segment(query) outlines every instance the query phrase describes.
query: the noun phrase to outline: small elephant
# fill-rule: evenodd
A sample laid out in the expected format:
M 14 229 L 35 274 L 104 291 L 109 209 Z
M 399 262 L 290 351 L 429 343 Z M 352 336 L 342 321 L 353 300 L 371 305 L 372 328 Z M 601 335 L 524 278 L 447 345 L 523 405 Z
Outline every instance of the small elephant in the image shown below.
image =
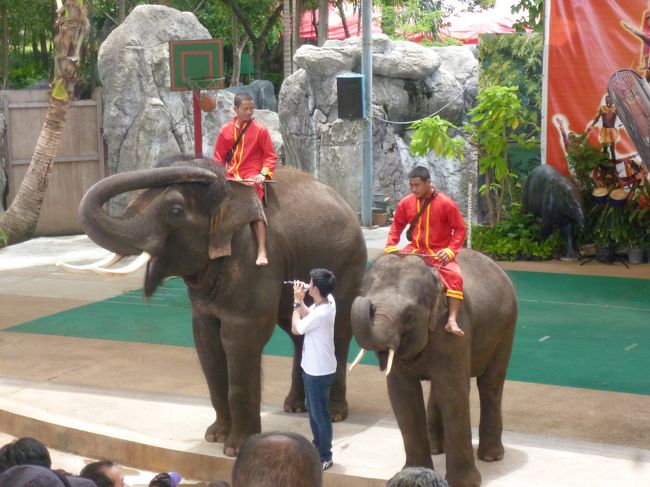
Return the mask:
M 533 169 L 529 174 L 524 185 L 523 198 L 523 210 L 532 213 L 542 220 L 541 238 L 544 240 L 550 236 L 555 228 L 560 228 L 565 242 L 565 255 L 562 260 L 576 260 L 578 253 L 576 249 L 574 231 L 574 225 L 578 225 L 582 229 L 585 225 L 585 212 L 581 193 L 574 183 L 551 165 L 545 164 Z
M 376 351 L 382 370 L 387 370 L 387 384 L 390 401 L 402 435 L 406 454 L 406 466 L 420 466 L 433 468 L 431 454 L 446 453 L 447 479 L 452 487 L 480 486 L 481 478 L 475 464 L 472 447 L 469 405 L 470 377 L 477 377 L 481 406 L 478 457 L 486 462 L 503 459 L 501 399 L 512 347 L 517 313 L 517 304 L 513 287 L 508 277 L 494 262 L 484 255 L 464 248 L 456 257 L 464 275 L 464 297 L 458 321 L 466 336 L 461 337 L 445 332 L 447 308 L 443 284 L 436 270 L 430 269 L 419 256 L 389 254 L 379 257 L 365 276 L 360 296 L 354 301 L 352 309 L 352 327 L 355 338 L 363 349 Z M 429 380 L 431 385 L 426 413 L 420 380 Z
M 191 301 L 192 326 L 196 349 L 209 389 L 217 420 L 205 432 L 206 441 L 224 442 L 224 454 L 234 457 L 245 439 L 261 430 L 261 361 L 262 351 L 277 323 L 292 337 L 295 347 L 291 389 L 284 403 L 285 412 L 305 411 L 301 368 L 302 338 L 290 334 L 293 292 L 283 281 L 294 279 L 307 279 L 311 268 L 329 268 L 337 277 L 336 297 L 335 350 L 338 366 L 330 397 L 330 411 L 335 421 L 347 417 L 345 369 L 351 336 L 350 317 L 351 304 L 358 291 L 367 260 L 365 242 L 355 213 L 334 191 L 307 174 L 291 169 L 277 169 L 273 184 L 267 184 L 267 206 L 264 210 L 255 191 L 244 184 L 226 179 L 223 169 L 210 160 L 180 156 L 163 162 L 157 168 L 118 174 L 97 182 L 85 195 L 80 206 L 81 223 L 89 237 L 101 246 L 122 255 L 150 254 L 144 285 L 144 296 L 150 296 L 164 279 L 170 276 L 182 276 Z M 268 266 L 255 266 L 257 244 L 250 223 L 267 218 L 269 222 L 267 233 Z M 108 215 L 102 207 L 110 198 L 128 191 L 141 190 L 120 217 Z

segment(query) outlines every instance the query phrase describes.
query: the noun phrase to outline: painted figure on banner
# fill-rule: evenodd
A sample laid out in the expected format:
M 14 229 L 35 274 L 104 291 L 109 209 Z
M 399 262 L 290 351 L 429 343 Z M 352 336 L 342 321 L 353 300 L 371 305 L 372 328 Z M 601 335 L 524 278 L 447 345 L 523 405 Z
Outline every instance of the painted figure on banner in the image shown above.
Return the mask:
M 637 29 L 627 22 L 622 20 L 621 24 L 623 28 L 642 41 L 642 45 L 640 49 L 639 64 L 637 69 L 641 74 L 645 76 L 646 80 L 650 81 L 650 0 L 648 0 L 647 8 L 642 13 L 640 27 Z

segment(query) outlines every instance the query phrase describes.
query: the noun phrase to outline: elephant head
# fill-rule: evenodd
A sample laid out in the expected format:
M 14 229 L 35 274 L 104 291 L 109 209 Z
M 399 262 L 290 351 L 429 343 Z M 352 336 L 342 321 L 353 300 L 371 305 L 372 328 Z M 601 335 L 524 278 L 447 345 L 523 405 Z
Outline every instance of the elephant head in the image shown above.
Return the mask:
M 447 310 L 443 292 L 443 286 L 438 276 L 424 262 L 419 256 L 389 255 L 379 257 L 365 276 L 360 296 L 355 299 L 352 309 L 352 327 L 355 338 L 362 348 L 375 351 L 379 359 L 381 369 L 389 373 L 394 355 L 398 360 L 407 361 L 416 357 L 426 346 L 428 339 L 428 333 L 444 322 Z
M 252 189 L 234 181 L 227 181 L 222 169 L 209 160 L 179 156 L 162 162 L 155 168 L 118 174 L 99 181 L 88 190 L 80 204 L 80 216 L 83 229 L 93 241 L 105 248 L 122 255 L 135 255 L 146 251 L 150 256 L 145 281 L 145 296 L 150 296 L 165 277 L 180 276 L 190 280 L 198 278 L 211 259 L 231 255 L 231 241 L 235 233 L 248 223 L 265 218 L 258 197 Z M 113 196 L 135 190 L 145 190 L 135 194 L 122 216 L 110 216 L 102 207 Z

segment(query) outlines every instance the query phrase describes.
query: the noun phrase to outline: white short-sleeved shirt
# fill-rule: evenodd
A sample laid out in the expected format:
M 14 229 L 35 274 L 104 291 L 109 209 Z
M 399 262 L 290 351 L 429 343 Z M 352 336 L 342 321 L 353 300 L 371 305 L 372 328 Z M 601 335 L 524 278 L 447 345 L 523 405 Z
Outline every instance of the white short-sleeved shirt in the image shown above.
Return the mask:
M 336 305 L 333 297 L 330 293 L 327 297 L 327 303 L 310 306 L 308 314 L 297 322 L 296 328 L 299 334 L 304 335 L 301 367 L 307 374 L 315 376 L 329 375 L 336 372 L 337 363 L 334 351 L 334 324 L 336 312 Z

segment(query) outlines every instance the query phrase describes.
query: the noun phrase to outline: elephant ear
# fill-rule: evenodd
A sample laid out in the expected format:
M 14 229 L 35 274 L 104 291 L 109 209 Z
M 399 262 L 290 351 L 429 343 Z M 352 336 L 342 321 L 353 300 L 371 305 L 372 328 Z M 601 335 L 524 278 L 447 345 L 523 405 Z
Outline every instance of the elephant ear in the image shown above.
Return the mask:
M 213 210 L 211 215 L 210 226 L 209 257 L 213 259 L 231 255 L 231 243 L 234 236 L 244 225 L 257 221 L 266 221 L 265 213 L 255 190 L 245 184 L 234 181 L 226 181 L 227 196 Z
M 432 274 L 434 290 L 432 294 L 432 303 L 430 319 L 428 324 L 430 332 L 433 332 L 438 325 L 445 324 L 448 311 L 447 300 L 445 296 L 445 288 L 441 278 L 440 277 L 437 269 L 431 268 Z

